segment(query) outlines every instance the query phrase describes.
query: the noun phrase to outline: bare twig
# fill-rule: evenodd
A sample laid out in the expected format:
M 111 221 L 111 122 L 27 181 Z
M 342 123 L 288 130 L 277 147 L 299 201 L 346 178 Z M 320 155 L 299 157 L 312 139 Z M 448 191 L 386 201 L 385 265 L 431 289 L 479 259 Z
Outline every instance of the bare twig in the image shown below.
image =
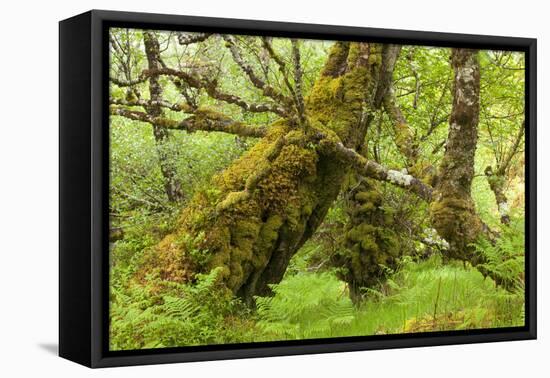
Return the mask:
M 252 67 L 245 62 L 237 45 L 234 37 L 230 35 L 224 35 L 223 37 L 226 42 L 226 45 L 230 51 L 234 61 L 249 78 L 251 83 L 257 88 L 261 90 L 264 95 L 271 98 L 280 104 L 288 108 L 292 106 L 292 101 L 274 88 L 266 83 L 256 75 Z

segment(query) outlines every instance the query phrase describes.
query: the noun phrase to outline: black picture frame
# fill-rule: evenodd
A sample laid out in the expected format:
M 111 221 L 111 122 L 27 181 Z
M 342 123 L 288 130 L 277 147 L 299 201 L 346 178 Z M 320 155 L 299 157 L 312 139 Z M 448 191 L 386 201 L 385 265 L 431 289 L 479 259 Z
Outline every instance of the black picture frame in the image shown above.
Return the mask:
M 536 39 L 335 26 L 152 14 L 93 10 L 60 22 L 59 27 L 59 160 L 59 213 L 59 356 L 90 367 L 101 367 L 303 354 L 518 340 L 536 339 L 536 59 Z M 336 40 L 367 40 L 377 42 L 522 51 L 526 53 L 525 119 L 526 131 L 526 299 L 524 327 L 374 336 L 328 339 L 200 346 L 130 351 L 108 351 L 108 269 L 108 79 L 108 65 L 107 32 L 109 27 L 127 27 L 162 30 L 200 31 Z

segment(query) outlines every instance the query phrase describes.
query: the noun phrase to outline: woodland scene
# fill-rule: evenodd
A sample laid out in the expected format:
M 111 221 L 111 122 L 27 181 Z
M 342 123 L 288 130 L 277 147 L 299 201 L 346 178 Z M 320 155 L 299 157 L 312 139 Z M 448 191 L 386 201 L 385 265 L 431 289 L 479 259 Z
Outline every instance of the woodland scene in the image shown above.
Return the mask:
M 109 238 L 109 343 L 111 351 L 203 345 L 480 329 L 524 326 L 525 268 L 525 60 L 522 52 L 373 43 L 368 41 L 328 41 L 259 36 L 110 28 L 109 36 L 110 233 Z

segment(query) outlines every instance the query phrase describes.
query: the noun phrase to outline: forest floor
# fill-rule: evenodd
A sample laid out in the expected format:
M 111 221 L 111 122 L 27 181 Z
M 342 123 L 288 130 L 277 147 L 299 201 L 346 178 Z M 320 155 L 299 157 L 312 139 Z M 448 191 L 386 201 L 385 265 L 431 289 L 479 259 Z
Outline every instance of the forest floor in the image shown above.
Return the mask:
M 309 241 L 293 259 L 290 268 L 281 283 L 271 286 L 275 295 L 268 297 L 256 297 L 256 309 L 249 309 L 232 296 L 221 295 L 216 286 L 216 271 L 201 277 L 195 286 L 179 284 L 165 285 L 159 282 L 145 287 L 132 283 L 130 279 L 136 256 L 127 263 L 119 260 L 112 271 L 111 310 L 111 348 L 117 350 L 228 343 L 254 342 L 443 331 L 522 326 L 524 322 L 524 299 L 522 290 L 509 291 L 497 286 L 491 278 L 484 277 L 476 268 L 461 262 L 445 262 L 439 253 L 422 260 L 404 257 L 396 270 L 375 289 L 365 289 L 363 302 L 356 306 L 349 298 L 347 285 L 338 279 L 333 270 L 313 271 L 306 265 L 307 257 L 316 245 Z M 128 245 L 121 244 L 113 250 L 119 252 Z

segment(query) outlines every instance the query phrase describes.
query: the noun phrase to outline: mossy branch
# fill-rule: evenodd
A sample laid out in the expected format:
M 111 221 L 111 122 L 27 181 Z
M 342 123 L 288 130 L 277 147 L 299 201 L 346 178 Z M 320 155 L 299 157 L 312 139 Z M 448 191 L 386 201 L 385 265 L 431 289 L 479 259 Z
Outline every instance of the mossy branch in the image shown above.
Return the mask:
M 491 190 L 494 193 L 496 202 L 498 207 L 498 211 L 500 216 L 501 223 L 506 224 L 510 223 L 509 209 L 509 205 L 507 197 L 505 191 L 505 187 L 506 179 L 504 174 L 499 171 L 494 172 L 492 167 L 488 166 L 485 170 L 485 174 Z
M 291 39 L 294 68 L 295 95 L 295 100 L 298 113 L 298 117 L 302 125 L 305 125 L 306 121 L 305 110 L 302 85 L 302 78 L 303 74 L 301 64 L 301 60 L 300 51 L 297 39 Z
M 214 111 L 203 109 L 196 110 L 194 114 L 180 121 L 175 120 L 164 117 L 155 117 L 143 112 L 137 111 L 115 106 L 110 106 L 110 114 L 124 117 L 133 120 L 144 122 L 171 130 L 184 130 L 189 132 L 202 131 L 209 131 L 222 132 L 237 135 L 244 137 L 255 137 L 259 138 L 265 136 L 267 132 L 267 127 L 261 127 L 251 126 L 234 120 L 220 113 Z
M 383 104 L 385 112 L 391 119 L 397 145 L 400 152 L 407 160 L 407 165 L 410 167 L 414 166 L 418 161 L 420 155 L 417 142 L 413 133 L 398 104 L 397 104 L 393 88 L 389 88 L 383 100 Z
M 392 170 L 378 163 L 367 159 L 358 153 L 353 149 L 347 147 L 340 141 L 330 138 L 326 138 L 321 141 L 321 145 L 324 150 L 340 160 L 350 165 L 360 175 L 380 181 L 388 182 L 392 184 L 408 190 L 414 193 L 427 202 L 431 202 L 433 189 L 432 187 L 422 182 L 422 181 L 406 172 L 396 170 Z
M 184 81 L 190 87 L 198 89 L 204 89 L 211 98 L 241 107 L 243 110 L 254 113 L 258 113 L 271 112 L 282 117 L 287 117 L 287 111 L 282 107 L 276 104 L 263 103 L 261 104 L 248 103 L 239 96 L 229 93 L 224 92 L 219 89 L 216 81 L 202 77 L 196 74 L 173 69 L 166 67 L 162 67 L 157 69 L 151 69 L 142 71 L 141 75 L 136 79 L 130 80 L 124 80 L 113 77 L 110 78 L 110 81 L 120 87 L 126 87 L 133 86 L 145 82 L 149 77 L 156 76 L 169 76 L 178 78 Z
M 127 100 L 129 99 L 124 99 L 110 98 L 110 105 L 116 105 L 126 107 L 133 107 L 138 106 L 146 108 L 153 107 L 159 107 L 167 109 L 172 111 L 179 112 L 184 111 L 182 112 L 190 113 L 193 111 L 192 107 L 185 102 L 173 103 L 167 102 L 169 101 L 159 100 L 155 101 L 151 100 L 135 99 Z
M 216 210 L 219 212 L 230 208 L 243 201 L 250 199 L 259 182 L 271 173 L 271 164 L 280 154 L 284 146 L 287 141 L 285 137 L 281 135 L 275 142 L 266 155 L 264 164 L 248 177 L 246 181 L 244 190 L 236 192 L 230 192 L 224 200 L 217 205 Z

